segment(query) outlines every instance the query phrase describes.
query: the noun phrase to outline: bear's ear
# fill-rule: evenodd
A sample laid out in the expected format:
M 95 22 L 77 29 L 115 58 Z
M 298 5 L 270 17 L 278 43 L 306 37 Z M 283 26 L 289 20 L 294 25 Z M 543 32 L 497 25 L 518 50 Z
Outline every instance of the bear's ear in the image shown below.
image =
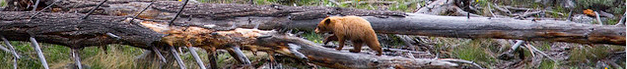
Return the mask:
M 326 23 L 327 25 L 331 23 L 331 19 L 327 18 L 329 19 L 325 19 L 324 23 L 325 21 L 325 25 Z

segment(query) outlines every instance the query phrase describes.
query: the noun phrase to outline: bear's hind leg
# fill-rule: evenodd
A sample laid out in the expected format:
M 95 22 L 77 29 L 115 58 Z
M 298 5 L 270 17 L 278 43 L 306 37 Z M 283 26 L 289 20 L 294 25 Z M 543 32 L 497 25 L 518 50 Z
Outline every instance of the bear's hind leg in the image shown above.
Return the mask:
M 369 46 L 369 48 L 377 52 L 377 54 L 375 55 L 380 56 L 382 55 L 382 48 L 379 43 L 378 41 L 370 41 L 365 43 Z

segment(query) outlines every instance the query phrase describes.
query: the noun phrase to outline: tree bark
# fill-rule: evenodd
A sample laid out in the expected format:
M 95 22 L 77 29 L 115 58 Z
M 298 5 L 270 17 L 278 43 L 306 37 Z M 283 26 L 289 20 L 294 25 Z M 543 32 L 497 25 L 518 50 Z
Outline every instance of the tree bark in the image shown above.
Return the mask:
M 126 19 L 126 17 L 114 16 L 108 16 L 96 15 L 86 19 L 80 19 L 85 14 L 57 13 L 43 13 L 32 19 L 28 18 L 35 13 L 33 12 L 22 12 L 4 11 L 0 13 L 0 35 L 7 36 L 7 39 L 14 41 L 28 41 L 29 36 L 33 36 L 40 42 L 63 45 L 71 48 L 75 48 L 93 46 L 100 46 L 110 44 L 115 44 L 119 42 L 131 42 L 122 44 L 128 44 L 142 48 L 147 48 L 146 44 L 150 44 L 155 41 L 158 41 L 164 35 L 140 26 L 126 22 L 121 22 Z M 119 40 L 107 36 L 106 33 L 111 33 L 121 37 Z

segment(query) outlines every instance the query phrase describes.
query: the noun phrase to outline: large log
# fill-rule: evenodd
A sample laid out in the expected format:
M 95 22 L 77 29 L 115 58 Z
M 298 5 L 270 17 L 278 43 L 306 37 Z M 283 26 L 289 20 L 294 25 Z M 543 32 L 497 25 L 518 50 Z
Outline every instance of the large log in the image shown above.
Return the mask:
M 379 33 L 397 33 L 414 35 L 435 36 L 463 38 L 489 38 L 512 39 L 516 39 L 534 41 L 549 41 L 566 42 L 590 44 L 604 44 L 625 45 L 625 27 L 623 26 L 600 25 L 584 24 L 565 21 L 545 20 L 518 20 L 506 18 L 473 17 L 468 18 L 466 17 L 438 16 L 421 14 L 413 14 L 403 18 L 388 18 L 384 19 L 372 17 L 364 17 L 372 23 L 374 29 Z
M 129 22 L 130 18 L 119 16 L 109 16 L 95 15 L 91 16 L 87 19 L 82 20 L 82 14 L 72 13 L 42 13 L 37 17 L 30 20 L 28 16 L 34 14 L 34 12 L 18 12 L 9 11 L 5 12 L 1 12 L 0 25 L 0 34 L 7 36 L 11 36 L 7 39 L 17 41 L 23 41 L 31 35 L 34 35 L 40 42 L 64 45 L 70 47 L 84 47 L 98 45 L 113 44 L 120 43 L 142 48 L 147 48 L 146 44 L 154 44 L 155 47 L 167 47 L 168 41 L 175 40 L 175 46 L 184 46 L 185 41 L 193 42 L 195 47 L 199 47 L 209 51 L 219 49 L 227 49 L 231 46 L 241 46 L 244 50 L 272 52 L 289 56 L 296 59 L 302 59 L 318 65 L 336 68 L 460 68 L 465 66 L 449 61 L 434 59 L 415 59 L 399 57 L 383 56 L 375 56 L 371 54 L 366 54 L 342 52 L 331 49 L 327 49 L 319 45 L 304 39 L 298 37 L 285 35 L 275 31 L 267 31 L 252 29 L 243 29 L 239 28 L 221 31 L 219 30 L 199 28 L 195 26 L 170 26 L 164 21 L 149 21 L 137 19 L 133 22 Z M 106 33 L 113 33 L 122 39 L 116 40 L 114 38 L 106 35 Z M 183 40 L 186 36 L 195 37 L 199 37 L 191 40 Z M 244 56 L 233 56 L 236 58 L 246 57 Z M 162 35 L 162 33 L 166 33 L 171 35 Z M 186 28 L 186 31 L 179 31 Z M 207 48 L 213 47 L 213 49 Z
M 85 15 L 81 14 L 55 13 L 43 13 L 32 19 L 28 18 L 36 12 L 20 12 L 4 11 L 0 13 L 0 35 L 7 36 L 7 39 L 17 41 L 28 41 L 29 36 L 33 36 L 40 42 L 63 45 L 73 48 L 79 48 L 91 46 L 100 46 L 110 44 L 115 44 L 121 42 L 131 42 L 123 44 L 128 44 L 142 48 L 147 48 L 146 44 L 150 44 L 155 41 L 158 41 L 164 35 L 138 25 L 125 22 L 123 22 L 127 17 L 113 16 L 102 16 L 98 15 L 85 19 L 80 18 Z M 119 40 L 106 35 L 106 33 L 111 33 L 121 37 Z
M 65 45 L 70 47 L 77 46 L 85 46 L 105 44 L 114 44 L 114 42 L 121 42 L 138 47 L 146 47 L 140 45 L 147 43 L 158 44 L 162 44 L 163 40 L 150 40 L 155 38 L 164 39 L 172 39 L 164 37 L 177 36 L 178 34 L 169 35 L 162 37 L 157 35 L 169 31 L 163 29 L 170 29 L 170 30 L 186 28 L 181 26 L 162 26 L 167 24 L 163 22 L 138 21 L 131 23 L 128 22 L 129 18 L 117 16 L 101 16 L 99 15 L 91 16 L 90 19 L 82 20 L 80 14 L 62 13 L 42 13 L 39 17 L 31 19 L 22 16 L 33 14 L 32 12 L 3 12 L 5 16 L 1 16 L 3 21 L 0 24 L 0 29 L 3 29 L 2 34 L 6 36 L 11 36 L 8 40 L 15 40 L 24 41 L 22 37 L 26 37 L 29 35 L 35 35 L 41 42 Z M 240 45 L 247 50 L 256 50 L 268 52 L 276 52 L 280 54 L 285 54 L 294 58 L 301 59 L 296 53 L 300 52 L 312 63 L 324 66 L 336 68 L 391 68 L 395 67 L 406 68 L 460 68 L 461 65 L 443 60 L 431 59 L 414 59 L 398 57 L 384 56 L 377 56 L 366 54 L 362 54 L 336 51 L 331 49 L 326 49 L 314 43 L 301 38 L 279 34 L 271 31 L 265 32 L 256 32 L 257 30 L 236 29 L 225 31 L 218 31 L 207 29 L 203 29 L 206 31 L 214 31 L 210 34 L 205 33 L 204 35 L 215 35 L 204 38 L 211 38 L 202 43 L 210 43 L 212 45 L 221 45 L 233 43 L 233 45 Z M 107 37 L 105 33 L 115 33 L 121 38 L 126 38 L 128 39 L 112 40 L 115 38 Z M 149 28 L 145 28 L 132 23 L 139 23 Z M 145 37 L 150 39 L 144 41 Z M 164 45 L 154 45 L 157 46 L 166 46 Z M 188 30 L 194 31 L 192 28 Z M 134 31 L 134 33 L 127 31 Z M 203 46 L 196 46 L 203 48 Z M 247 33 L 242 33 L 247 31 Z
M 191 15 L 191 21 L 181 24 L 186 25 L 192 25 L 214 27 L 229 27 L 232 25 L 243 28 L 253 28 L 256 24 L 260 24 L 259 29 L 289 29 L 312 30 L 319 21 L 326 16 L 349 15 L 354 15 L 361 16 L 371 22 L 374 28 L 377 33 L 433 36 L 460 38 L 486 38 L 515 39 L 535 41 L 543 41 L 566 42 L 590 44 L 604 44 L 625 45 L 625 26 L 619 26 L 583 24 L 566 21 L 546 20 L 519 20 L 507 18 L 471 17 L 443 16 L 384 11 L 352 9 L 344 8 L 307 6 L 301 7 L 274 5 L 257 5 L 235 4 L 206 4 L 190 3 L 182 13 L 182 18 L 178 22 L 186 21 Z M 176 10 L 181 6 L 181 2 L 163 1 L 158 1 L 139 17 L 145 19 L 166 20 L 172 18 Z M 95 12 L 99 14 L 121 16 L 131 16 L 128 14 L 136 14 L 149 3 L 144 2 L 112 2 L 111 4 L 107 4 L 100 10 L 106 12 Z M 64 4 L 59 8 L 70 9 L 67 12 L 79 11 L 85 13 L 91 4 L 95 4 L 96 2 L 79 3 L 73 2 L 61 2 Z M 71 7 L 76 5 L 85 7 L 75 8 Z
M 328 16 L 347 15 L 354 15 L 361 16 L 371 22 L 376 33 L 434 36 L 461 38 L 485 38 L 516 39 L 534 41 L 544 41 L 565 42 L 589 44 L 604 44 L 625 45 L 625 26 L 618 26 L 583 24 L 566 21 L 546 20 L 519 20 L 507 18 L 471 17 L 443 16 L 418 14 L 378 10 L 367 10 L 331 7 L 306 6 L 300 7 L 276 5 L 257 5 L 235 4 L 222 4 L 190 3 L 184 10 L 178 22 L 184 22 L 191 18 L 188 23 L 181 23 L 181 25 L 191 25 L 211 27 L 229 27 L 233 25 L 242 28 L 253 28 L 255 25 L 260 24 L 259 29 L 269 30 L 272 29 L 289 29 L 312 30 L 321 19 Z M 108 2 L 95 14 L 121 16 L 130 16 L 137 13 L 149 4 L 146 2 Z M 171 1 L 158 1 L 138 17 L 145 19 L 164 20 L 173 18 L 175 12 L 181 7 L 181 2 Z M 76 12 L 85 13 L 98 2 L 84 2 L 64 1 L 54 7 L 68 10 L 63 12 Z
M 342 69 L 361 69 L 384 68 L 407 69 L 443 69 L 460 68 L 461 65 L 447 61 L 436 59 L 415 59 L 407 58 L 396 56 L 397 57 L 387 56 L 382 56 L 368 55 L 358 54 L 347 52 L 342 52 L 327 48 L 321 46 L 305 39 L 294 37 L 287 36 L 283 35 L 275 35 L 268 37 L 262 37 L 258 40 L 262 41 L 265 43 L 288 43 L 287 46 L 297 46 L 291 49 L 295 49 L 304 54 L 310 60 L 309 62 L 326 67 L 330 67 Z M 328 57 L 332 55 L 334 57 Z

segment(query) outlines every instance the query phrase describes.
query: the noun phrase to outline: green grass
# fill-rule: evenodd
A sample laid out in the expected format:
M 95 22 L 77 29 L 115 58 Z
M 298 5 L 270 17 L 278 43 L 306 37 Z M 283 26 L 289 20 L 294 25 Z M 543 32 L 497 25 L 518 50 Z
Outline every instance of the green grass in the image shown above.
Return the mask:
M 5 0 L 0 0 L 0 7 L 5 7 L 7 4 Z
M 461 59 L 472 61 L 477 63 L 480 65 L 484 65 L 485 68 L 488 65 L 493 65 L 494 62 L 495 64 L 497 59 L 492 55 L 493 53 L 490 49 L 492 48 L 489 48 L 494 46 L 491 46 L 491 41 L 488 40 L 490 39 L 473 39 L 468 43 L 462 44 L 452 50 L 452 57 L 455 57 Z
M 555 6 L 554 5 L 553 10 L 550 11 L 556 12 L 558 13 L 550 13 L 546 12 L 553 18 L 564 18 L 569 17 L 566 15 L 570 15 L 568 13 L 570 12 L 565 8 L 562 6 L 561 6 L 557 5 L 559 6 Z M 559 13 L 565 14 L 563 16 L 558 14 Z
M 485 6 L 486 9 L 484 9 L 480 10 L 482 11 L 476 12 L 476 13 L 480 15 L 488 16 L 492 16 L 490 12 L 490 10 L 490 9 L 493 9 L 492 10 L 495 8 L 487 7 L 488 5 L 489 3 L 490 5 L 490 1 L 486 0 L 475 0 L 475 3 L 481 6 Z M 490 8 L 489 10 L 486 8 Z
M 540 64 L 539 68 L 537 69 L 557 69 L 559 64 L 550 60 L 545 60 L 547 59 L 543 60 L 542 61 Z
M 307 33 L 303 33 L 301 36 L 310 41 L 317 43 L 322 43 L 324 39 L 324 36 L 320 35 L 322 34 L 317 34 L 313 32 L 305 32 Z
M 587 46 L 578 47 L 574 47 L 570 52 L 571 52 L 571 55 L 569 61 L 571 61 L 571 63 L 569 64 L 575 65 L 579 64 L 583 64 L 591 66 L 594 66 L 596 62 L 589 62 L 592 61 L 598 61 L 603 60 L 612 55 L 609 54 L 615 52 L 620 51 L 624 51 L 625 47 L 609 46 L 596 45 L 596 46 L 587 47 Z M 621 63 L 616 63 L 619 64 Z
M 618 22 L 620 18 L 618 14 L 617 16 L 616 16 L 613 18 L 609 18 L 606 20 L 601 22 L 605 23 L 603 24 L 606 25 L 616 25 L 614 24 L 618 23 Z
M 138 62 L 135 58 L 144 52 L 144 50 L 140 48 L 133 47 L 125 45 L 114 45 L 108 45 L 107 55 L 104 50 L 97 47 L 87 47 L 80 51 L 81 59 L 81 63 L 88 66 L 93 69 L 122 69 L 153 68 L 151 69 L 158 68 L 158 64 L 154 63 L 143 64 Z M 47 62 L 50 68 L 53 69 L 65 68 L 69 64 L 74 62 L 69 55 L 71 50 L 67 47 L 62 46 L 58 45 L 46 44 L 40 44 L 44 53 Z M 15 47 L 17 52 L 23 57 L 18 60 L 18 67 L 21 69 L 39 69 L 43 68 L 33 48 L 29 43 L 23 42 L 11 42 Z M 6 61 L 4 62 L 0 62 L 0 66 L 5 66 L 0 68 L 1 69 L 8 68 L 12 68 L 13 59 L 13 55 L 8 52 L 0 52 L 0 61 Z M 217 60 L 219 66 L 227 66 L 233 64 L 239 64 L 227 53 L 219 53 Z M 193 69 L 198 67 L 193 57 L 190 53 L 182 53 L 181 56 L 188 68 Z M 252 53 L 248 51 L 243 52 L 253 61 L 257 61 L 260 63 L 266 63 L 260 60 L 267 60 L 267 56 L 265 53 L 259 54 L 256 56 L 252 55 Z M 206 52 L 203 50 L 196 50 L 204 64 L 208 66 L 209 61 Z M 179 68 L 174 66 L 166 67 L 167 68 Z M 188 51 L 187 49 L 183 49 L 184 51 Z
M 92 68 L 99 69 L 124 68 L 138 68 L 138 65 L 146 66 L 144 65 L 136 63 L 135 56 L 143 53 L 143 50 L 139 48 L 132 47 L 124 45 L 108 45 L 107 55 L 106 53 L 105 55 L 105 51 L 99 48 L 95 47 L 89 47 L 82 50 L 81 53 L 82 63 L 83 63 L 92 67 Z M 73 62 L 73 60 L 67 60 L 64 62 Z
M 90 66 L 95 69 L 124 68 L 132 68 L 136 66 L 133 62 L 134 55 L 138 55 L 143 52 L 141 49 L 133 47 L 127 46 L 113 45 L 109 45 L 111 51 L 106 54 L 100 49 L 96 47 L 87 47 L 80 51 L 81 58 L 83 64 Z M 42 53 L 43 51 L 45 56 L 48 63 L 49 67 L 54 69 L 63 68 L 70 63 L 74 63 L 70 56 L 71 49 L 67 47 L 62 46 L 58 45 L 48 44 L 41 43 Z M 22 57 L 18 61 L 18 67 L 26 69 L 38 69 L 43 68 L 33 48 L 29 43 L 21 42 L 10 42 L 15 46 L 16 50 Z M 0 52 L 0 58 L 4 58 L 0 60 L 1 61 L 8 61 L 0 63 L 0 66 L 8 66 L 5 68 L 12 68 L 13 56 L 10 52 Z
M 18 53 L 21 57 L 18 61 L 18 67 L 23 68 L 21 67 L 26 67 L 26 69 L 34 69 L 43 68 L 36 53 L 32 46 L 30 46 L 30 43 L 16 42 L 11 42 L 15 48 Z M 69 48 L 56 45 L 46 44 L 40 44 L 42 51 L 43 53 L 44 51 L 44 55 L 46 58 L 47 56 L 46 61 L 50 64 L 48 65 L 59 64 L 55 62 L 59 62 L 65 60 L 70 57 L 69 56 Z M 0 52 L 1 55 L 0 58 L 2 58 L 0 61 L 7 61 L 5 62 L 0 62 L 0 66 L 7 66 L 7 68 L 12 68 L 13 59 L 13 55 L 9 52 Z
M 550 42 L 541 42 L 541 43 L 540 47 L 536 47 L 541 51 L 544 51 L 551 50 L 551 47 Z M 535 45 L 534 44 L 534 46 L 535 46 Z

